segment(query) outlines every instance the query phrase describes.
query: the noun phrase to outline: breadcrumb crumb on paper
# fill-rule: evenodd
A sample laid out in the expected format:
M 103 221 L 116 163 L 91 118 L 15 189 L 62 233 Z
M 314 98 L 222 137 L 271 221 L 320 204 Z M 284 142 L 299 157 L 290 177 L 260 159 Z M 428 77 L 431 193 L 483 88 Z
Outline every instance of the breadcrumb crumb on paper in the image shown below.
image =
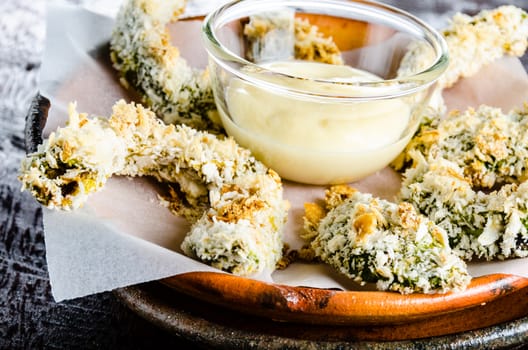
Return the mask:
M 141 93 L 143 101 L 149 106 L 167 123 L 184 123 L 198 129 L 210 129 L 218 131 L 222 129 L 216 109 L 207 70 L 193 68 L 181 55 L 179 49 L 171 44 L 169 34 L 166 28 L 170 21 L 176 21 L 183 12 L 186 4 L 186 0 L 172 0 L 168 1 L 152 0 L 126 0 L 117 15 L 110 43 L 112 60 L 115 68 L 120 72 L 120 82 L 126 87 L 134 88 Z
M 458 13 L 451 20 L 447 28 L 443 29 L 441 33 L 447 42 L 450 62 L 445 74 L 439 78 L 437 85 L 439 89 L 449 88 L 461 78 L 474 75 L 483 67 L 506 55 L 521 56 L 525 53 L 528 45 L 528 15 L 523 9 L 510 5 L 506 5 L 490 10 L 484 10 L 474 16 Z M 397 76 L 406 76 L 422 71 L 430 65 L 432 51 L 427 46 L 412 44 L 413 46 L 403 59 Z

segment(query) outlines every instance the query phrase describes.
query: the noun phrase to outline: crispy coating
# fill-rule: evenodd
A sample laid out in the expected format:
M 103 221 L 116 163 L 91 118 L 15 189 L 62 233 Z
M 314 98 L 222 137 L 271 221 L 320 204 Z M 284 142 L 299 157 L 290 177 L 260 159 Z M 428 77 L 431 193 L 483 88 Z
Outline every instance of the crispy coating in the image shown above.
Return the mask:
M 326 209 L 329 210 L 339 205 L 344 201 L 352 197 L 357 190 L 347 185 L 341 184 L 343 185 L 334 185 L 325 191 L 325 201 Z
M 528 14 L 522 9 L 509 5 L 505 5 L 492 10 L 484 10 L 472 17 L 459 13 L 454 16 L 449 26 L 442 31 L 449 50 L 450 64 L 446 72 L 438 81 L 429 106 L 423 114 L 421 124 L 416 134 L 404 150 L 390 165 L 396 170 L 402 172 L 412 165 L 411 150 L 421 148 L 423 152 L 438 140 L 437 126 L 446 113 L 447 108 L 442 97 L 443 89 L 450 87 L 461 78 L 474 75 L 484 66 L 506 55 L 521 56 L 525 53 L 528 45 Z M 412 47 L 402 60 L 398 73 L 399 77 L 416 73 L 428 67 L 432 59 L 432 50 L 425 45 L 411 43 Z
M 208 71 L 191 67 L 181 55 L 178 49 L 171 44 L 167 26 L 170 22 L 176 21 L 183 12 L 186 4 L 186 0 L 125 0 L 117 15 L 110 42 L 111 58 L 114 68 L 119 72 L 121 84 L 127 88 L 133 88 L 142 96 L 142 102 L 148 106 L 167 124 L 185 124 L 197 129 L 222 134 L 223 128 L 215 105 Z M 336 61 L 340 57 L 330 39 L 322 37 L 315 28 L 310 27 L 309 24 L 296 21 L 296 25 L 301 27 L 300 34 L 295 37 L 295 47 L 302 47 L 304 58 L 310 50 L 312 59 L 321 59 Z
M 294 54 L 294 44 L 295 40 L 294 31 L 294 10 L 283 9 L 282 10 L 265 12 L 253 15 L 249 17 L 249 22 L 244 25 L 243 33 L 246 46 L 246 58 L 252 62 L 256 63 L 274 60 L 285 60 L 293 58 Z
M 126 0 L 121 7 L 116 19 L 110 42 L 111 58 L 115 68 L 120 73 L 120 82 L 126 87 L 132 87 L 141 94 L 143 103 L 147 105 L 162 119 L 167 123 L 178 124 L 182 123 L 201 130 L 220 131 L 222 128 L 215 104 L 207 70 L 193 69 L 180 54 L 179 50 L 171 44 L 167 26 L 170 22 L 175 21 L 184 10 L 186 4 L 186 0 Z
M 459 13 L 454 16 L 449 26 L 442 31 L 449 50 L 450 63 L 446 72 L 437 82 L 438 87 L 442 89 L 450 87 L 461 78 L 474 75 L 484 66 L 505 55 L 522 56 L 528 45 L 528 15 L 523 9 L 510 5 L 504 5 L 492 10 L 484 10 L 474 16 L 470 16 Z M 399 77 L 416 73 L 426 68 L 431 64 L 431 52 L 426 45 L 415 45 L 403 59 L 398 72 Z
M 461 78 L 473 76 L 483 67 L 506 55 L 521 57 L 528 47 L 528 15 L 523 9 L 510 5 L 504 5 L 492 10 L 484 10 L 472 17 L 461 13 L 456 14 L 447 28 L 441 31 L 449 49 L 449 65 L 446 71 L 438 80 L 430 99 L 429 106 L 423 114 L 417 138 L 411 141 L 412 146 L 422 142 L 430 144 L 432 134 L 441 118 L 446 114 L 447 108 L 442 96 L 442 91 L 452 86 Z M 397 75 L 401 77 L 411 75 L 424 70 L 431 65 L 434 59 L 432 49 L 427 45 L 421 43 L 411 43 L 408 51 L 400 64 Z M 410 147 L 407 147 L 391 165 L 398 171 L 404 171 L 409 164 L 410 159 L 408 154 Z
M 408 201 L 448 232 L 451 247 L 463 258 L 469 260 L 476 257 L 489 260 L 528 256 L 528 182 L 528 105 L 521 110 L 504 113 L 499 109 L 482 105 L 478 110 L 470 109 L 463 113 L 455 112 L 440 122 L 436 129 L 419 134 L 411 145 L 408 154 L 413 165 L 405 172 L 400 196 L 402 200 Z M 431 139 L 425 142 L 432 133 Z
M 306 204 L 305 227 L 305 238 L 310 242 L 310 246 L 316 257 L 332 266 L 340 272 L 359 283 L 376 283 L 378 289 L 383 290 L 397 291 L 401 293 L 442 293 L 464 289 L 470 281 L 465 264 L 449 247 L 446 232 L 424 216 L 417 213 L 412 205 L 404 202 L 396 204 L 353 190 L 347 191 L 350 195 L 345 198 L 341 197 L 343 186 L 330 188 L 324 207 L 313 203 Z M 332 201 L 336 198 L 344 198 L 339 202 Z M 331 194 L 332 190 L 338 190 L 336 195 Z M 329 198 L 333 203 L 328 203 Z
M 509 5 L 505 5 L 492 10 L 484 10 L 475 16 L 460 14 L 455 15 L 451 23 L 442 33 L 448 44 L 450 56 L 450 63 L 445 75 L 440 78 L 439 85 L 443 88 L 450 87 L 461 78 L 474 75 L 484 66 L 505 55 L 522 56 L 528 45 L 528 14 L 520 8 Z
M 294 50 L 296 59 L 320 62 L 323 63 L 340 65 L 344 64 L 341 52 L 331 37 L 324 36 L 319 30 L 317 26 L 313 25 L 306 19 L 296 18 L 294 27 L 295 35 L 295 43 Z
M 162 182 L 177 186 L 179 194 L 172 196 L 181 201 L 169 208 L 178 210 L 185 202 L 186 217 L 194 220 L 191 230 L 181 245 L 185 253 L 217 268 L 240 275 L 249 275 L 266 270 L 273 270 L 281 256 L 282 246 L 282 230 L 286 219 L 288 204 L 282 198 L 282 184 L 277 174 L 253 158 L 249 151 L 240 147 L 230 138 L 222 138 L 184 126 L 165 125 L 149 110 L 141 106 L 120 101 L 114 105 L 112 116 L 108 119 L 100 117 L 90 117 L 76 112 L 74 106 L 70 106 L 70 119 L 68 125 L 57 130 L 32 154 L 22 161 L 20 178 L 24 187 L 42 204 L 50 208 L 69 210 L 82 206 L 90 194 L 102 188 L 109 177 L 115 174 L 129 176 L 151 176 Z
M 448 232 L 450 245 L 463 259 L 483 258 L 488 260 L 528 256 L 528 236 L 525 224 L 528 220 L 526 190 L 528 147 L 527 106 L 520 110 L 503 113 L 500 109 L 481 105 L 477 110 L 471 108 L 464 112 L 453 111 L 444 117 L 445 107 L 440 104 L 428 109 L 419 130 L 404 150 L 391 164 L 397 170 L 405 174 L 400 193 L 401 199 L 410 202 L 421 212 Z M 511 6 L 502 6 L 493 10 L 485 10 L 473 17 L 457 14 L 448 28 L 443 31 L 450 51 L 450 64 L 445 75 L 438 81 L 437 94 L 445 88 L 453 85 L 458 79 L 475 74 L 479 69 L 504 55 L 523 56 L 528 44 L 528 16 L 524 10 Z M 427 57 L 422 48 L 418 47 L 402 62 L 401 75 L 420 69 Z
M 308 19 L 294 18 L 293 13 L 286 11 L 283 13 L 271 13 L 265 16 L 251 16 L 249 21 L 244 27 L 244 34 L 246 38 L 248 46 L 247 55 L 249 60 L 256 61 L 271 58 L 266 56 L 271 54 L 283 56 L 288 53 L 290 57 L 300 60 L 312 61 L 331 64 L 343 65 L 343 60 L 339 49 L 331 37 L 326 37 L 319 30 L 317 26 L 311 24 Z M 268 53 L 267 50 L 275 51 L 280 50 L 285 52 L 274 52 Z M 293 40 L 292 44 L 287 39 L 291 37 Z

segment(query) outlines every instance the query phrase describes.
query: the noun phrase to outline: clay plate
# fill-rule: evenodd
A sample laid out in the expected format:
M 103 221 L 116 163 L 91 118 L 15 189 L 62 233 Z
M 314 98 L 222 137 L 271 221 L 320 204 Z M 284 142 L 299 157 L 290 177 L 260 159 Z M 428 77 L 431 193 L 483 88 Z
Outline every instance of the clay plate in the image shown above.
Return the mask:
M 294 287 L 263 282 L 222 273 L 202 272 L 194 272 L 179 275 L 162 280 L 162 284 L 201 301 L 247 314 L 262 317 L 269 320 L 308 324 L 323 328 L 329 339 L 394 340 L 412 339 L 444 335 L 482 328 L 517 319 L 528 315 L 528 278 L 504 274 L 496 274 L 474 278 L 468 288 L 462 292 L 430 295 L 422 294 L 403 295 L 398 293 L 373 291 L 344 291 L 303 287 Z M 27 152 L 34 151 L 42 141 L 41 133 L 51 104 L 44 96 L 37 95 L 30 107 L 26 122 L 25 136 Z M 329 327 L 336 326 L 353 326 L 344 332 L 342 327 Z M 117 294 L 126 295 L 126 289 Z M 303 336 L 308 336 L 310 332 L 302 332 Z
M 157 282 L 153 282 L 115 290 L 114 294 L 129 308 L 149 321 L 173 334 L 208 348 L 221 349 L 293 349 L 339 350 L 346 349 L 390 350 L 433 349 L 520 349 L 528 343 L 528 317 L 498 325 L 461 333 L 410 340 L 382 341 L 378 339 L 372 340 L 365 340 L 364 334 L 370 335 L 365 339 L 375 338 L 382 333 L 390 333 L 407 335 L 412 329 L 405 324 L 389 326 L 331 326 L 276 322 L 256 316 L 244 314 L 232 310 L 202 302 L 197 299 L 175 291 Z
M 125 288 L 115 292 L 133 309 L 158 324 L 181 333 L 189 332 L 186 322 L 196 321 L 192 310 L 189 314 L 185 309 L 199 307 L 201 311 L 199 318 L 202 331 L 210 330 L 203 336 L 213 343 L 218 342 L 213 333 L 217 331 L 226 344 L 231 344 L 230 334 L 240 336 L 251 345 L 258 339 L 286 339 L 295 338 L 291 346 L 302 346 L 304 340 L 319 341 L 338 346 L 357 341 L 394 341 L 447 335 L 486 327 L 521 318 L 528 315 L 528 278 L 502 274 L 497 274 L 475 278 L 466 291 L 441 295 L 402 295 L 397 293 L 370 291 L 344 291 L 272 284 L 220 273 L 195 272 L 175 276 L 150 285 Z M 26 124 L 26 149 L 32 152 L 42 140 L 42 129 L 45 125 L 50 102 L 39 94 L 34 100 L 28 113 Z M 528 321 L 524 317 L 516 329 L 515 337 L 528 338 Z M 253 325 L 240 320 L 238 311 L 259 321 Z M 173 299 L 182 298 L 180 293 L 190 296 L 183 299 L 189 301 L 175 305 Z M 321 18 L 321 27 L 332 28 L 328 18 Z M 209 314 L 204 321 L 204 310 Z M 228 326 L 218 326 L 226 321 Z M 173 319 L 179 319 L 181 323 L 175 323 Z M 248 334 L 245 338 L 240 334 Z

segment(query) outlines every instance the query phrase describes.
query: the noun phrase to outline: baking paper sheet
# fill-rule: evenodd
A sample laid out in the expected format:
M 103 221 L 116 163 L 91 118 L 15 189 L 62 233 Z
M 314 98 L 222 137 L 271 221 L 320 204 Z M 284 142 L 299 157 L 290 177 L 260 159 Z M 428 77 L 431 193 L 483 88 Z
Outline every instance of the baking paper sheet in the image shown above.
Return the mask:
M 58 301 L 74 298 L 192 271 L 219 271 L 182 255 L 179 246 L 190 226 L 183 219 L 173 216 L 159 203 L 156 184 L 148 179 L 133 179 L 117 177 L 111 179 L 102 191 L 93 195 L 83 209 L 72 212 L 44 210 L 44 222 L 48 267 L 53 296 Z M 108 57 L 108 43 L 114 20 L 94 12 L 55 2 L 48 10 L 47 42 L 41 71 L 40 92 L 50 99 L 52 104 L 44 135 L 65 123 L 67 102 L 77 101 L 79 111 L 108 116 L 115 101 L 121 98 L 131 101 L 138 98 L 119 85 Z M 447 104 L 463 109 L 468 105 L 475 106 L 483 102 L 508 109 L 528 100 L 528 78 L 518 60 L 510 58 L 486 68 L 476 77 L 465 81 L 445 93 Z M 326 265 L 295 263 L 285 270 L 273 272 L 273 282 L 295 286 L 309 286 L 325 288 L 360 289 L 357 285 L 338 275 Z M 323 198 L 325 187 L 301 185 L 285 182 L 285 196 L 291 204 L 285 240 L 293 249 L 302 246 L 298 234 L 302 227 L 303 203 Z M 183 55 L 198 67 L 204 67 L 208 59 L 199 41 L 200 22 L 180 22 L 170 27 L 174 42 L 181 50 Z M 387 168 L 352 185 L 360 190 L 388 199 L 393 199 L 398 190 L 400 179 L 398 174 Z M 528 277 L 528 258 L 496 263 L 469 264 L 472 275 L 477 276 L 497 272 L 512 273 Z

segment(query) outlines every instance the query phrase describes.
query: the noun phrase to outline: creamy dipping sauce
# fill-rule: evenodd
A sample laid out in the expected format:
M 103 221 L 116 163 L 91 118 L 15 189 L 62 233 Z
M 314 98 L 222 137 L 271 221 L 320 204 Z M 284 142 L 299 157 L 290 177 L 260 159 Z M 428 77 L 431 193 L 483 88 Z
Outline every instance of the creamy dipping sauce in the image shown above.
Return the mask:
M 327 184 L 353 181 L 370 174 L 386 166 L 400 152 L 410 139 L 412 132 L 402 138 L 402 134 L 406 133 L 411 113 L 411 106 L 401 98 L 349 103 L 323 102 L 312 99 L 304 99 L 275 92 L 270 89 L 266 90 L 239 79 L 232 79 L 226 90 L 226 100 L 231 119 L 220 109 L 221 117 L 227 132 L 243 146 L 251 150 L 257 158 L 276 171 L 285 179 L 312 184 Z M 377 81 L 381 79 L 369 73 L 346 66 L 332 65 L 310 62 L 287 61 L 268 64 L 266 68 L 295 76 L 313 79 L 357 80 L 362 81 Z M 369 88 L 336 84 L 330 92 L 348 96 L 369 96 Z M 290 88 L 311 89 L 309 80 L 297 79 L 293 82 L 287 78 Z M 281 77 L 270 77 L 276 82 Z

